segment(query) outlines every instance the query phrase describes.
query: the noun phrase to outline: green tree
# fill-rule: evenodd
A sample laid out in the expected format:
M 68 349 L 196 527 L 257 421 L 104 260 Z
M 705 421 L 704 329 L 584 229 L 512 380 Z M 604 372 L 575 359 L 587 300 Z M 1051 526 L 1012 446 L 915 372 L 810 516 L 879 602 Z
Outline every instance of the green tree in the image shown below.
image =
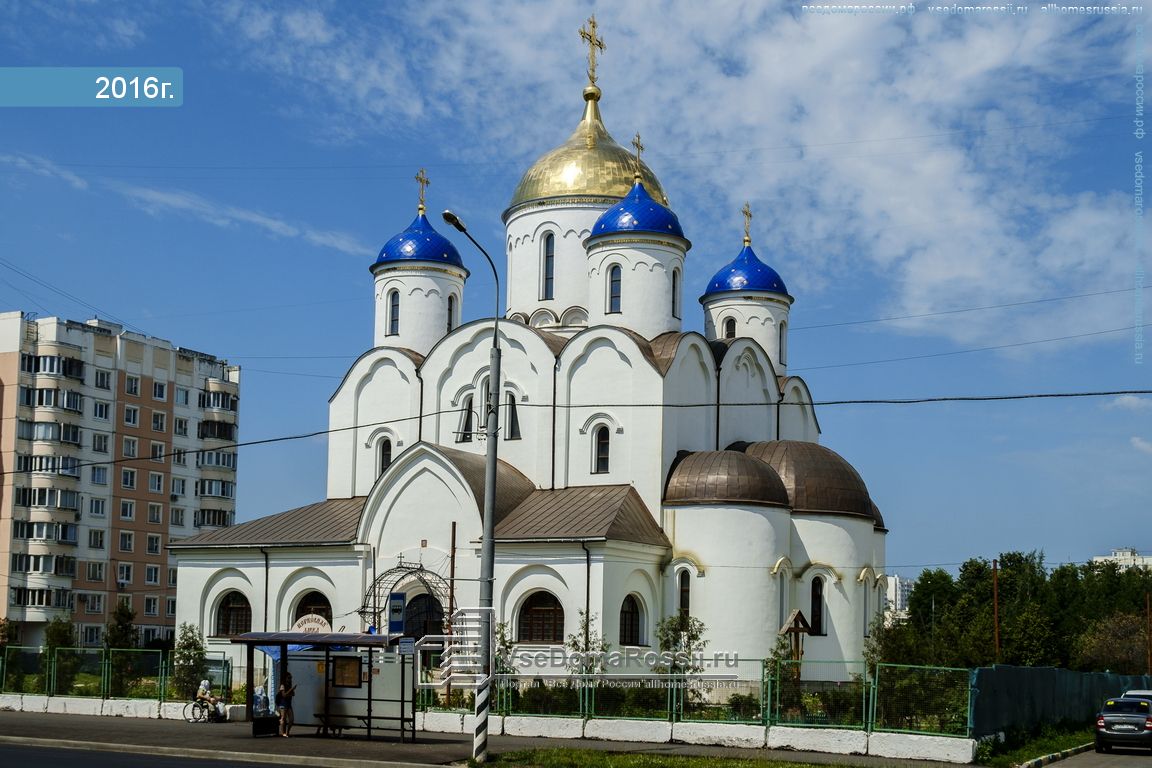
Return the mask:
M 40 671 L 47 683 L 50 695 L 65 695 L 70 693 L 80 666 L 80 658 L 75 649 L 77 644 L 74 627 L 70 621 L 61 617 L 53 618 L 46 626 L 43 646 L 40 658 Z M 53 677 L 52 670 L 54 666 L 55 672 Z
M 136 614 L 127 603 L 117 601 L 116 605 L 105 631 L 105 643 L 108 650 L 109 676 L 109 695 L 116 697 L 128 696 L 138 682 L 140 676 L 137 654 L 129 651 L 138 647 L 139 632 L 134 623 Z
M 708 642 L 704 637 L 706 633 L 706 626 L 701 620 L 686 613 L 677 613 L 663 619 L 657 624 L 655 633 L 660 650 L 669 663 L 659 665 L 666 671 L 676 674 L 688 674 L 702 672 L 702 653 Z
M 1077 641 L 1075 655 L 1077 664 L 1085 669 L 1106 670 L 1123 674 L 1142 674 L 1146 672 L 1148 635 L 1145 615 L 1131 613 L 1118 613 L 1092 624 Z
M 195 696 L 200 680 L 205 679 L 208 667 L 206 649 L 203 637 L 198 627 L 189 623 L 182 623 L 179 628 L 173 654 L 173 674 L 172 678 L 173 692 L 178 698 L 190 699 Z
M 570 673 L 580 675 L 600 675 L 605 671 L 605 657 L 611 645 L 606 636 L 595 631 L 597 614 L 589 614 L 581 608 L 578 612 L 579 618 L 579 628 L 577 632 L 569 635 L 565 643 L 565 649 L 567 653 L 566 667 Z

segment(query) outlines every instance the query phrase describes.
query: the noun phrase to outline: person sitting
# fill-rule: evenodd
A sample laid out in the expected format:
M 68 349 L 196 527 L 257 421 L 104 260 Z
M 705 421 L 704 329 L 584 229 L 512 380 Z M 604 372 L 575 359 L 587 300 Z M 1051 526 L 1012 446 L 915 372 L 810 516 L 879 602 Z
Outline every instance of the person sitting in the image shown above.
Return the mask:
M 206 679 L 201 681 L 200 685 L 197 691 L 196 700 L 201 702 L 207 705 L 208 717 L 209 721 L 219 721 L 225 719 L 224 714 L 223 704 L 218 697 L 214 696 L 211 691 L 211 683 Z

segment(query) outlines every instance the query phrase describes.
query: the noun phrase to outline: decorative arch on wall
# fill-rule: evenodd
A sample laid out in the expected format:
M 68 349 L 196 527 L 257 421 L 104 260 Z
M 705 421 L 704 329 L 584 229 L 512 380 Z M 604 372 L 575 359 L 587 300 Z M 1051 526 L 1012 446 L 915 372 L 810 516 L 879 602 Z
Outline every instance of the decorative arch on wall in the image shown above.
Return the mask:
M 829 564 L 814 560 L 794 575 L 797 580 L 808 580 L 817 575 L 824 575 L 833 581 L 839 583 L 843 581 L 843 577 L 840 571 Z
M 570 307 L 562 313 L 561 324 L 567 326 L 586 326 L 588 322 L 588 313 L 586 309 L 582 307 Z
M 579 433 L 583 435 L 588 433 L 595 427 L 601 425 L 605 425 L 609 427 L 611 432 L 617 434 L 623 434 L 623 428 L 614 416 L 606 412 L 598 412 L 589 416 L 580 428 Z
M 569 587 L 560 573 L 550 566 L 536 564 L 523 567 L 515 572 L 504 584 L 498 607 L 499 615 L 510 623 L 513 637 L 517 638 L 521 637 L 520 620 L 523 607 L 532 594 L 543 592 L 550 594 L 558 600 L 561 606 L 565 605 L 570 593 Z M 564 615 L 565 622 L 569 618 L 567 610 Z
M 532 315 L 529 321 L 529 325 L 534 328 L 538 328 L 558 324 L 558 319 L 555 313 L 550 310 L 541 308 L 535 311 Z
M 275 593 L 273 615 L 278 617 L 277 629 L 286 629 L 298 618 L 294 615 L 300 600 L 310 593 L 316 592 L 324 596 L 329 602 L 330 607 L 334 607 L 338 589 L 329 575 L 319 568 L 308 566 L 294 569 L 280 584 Z

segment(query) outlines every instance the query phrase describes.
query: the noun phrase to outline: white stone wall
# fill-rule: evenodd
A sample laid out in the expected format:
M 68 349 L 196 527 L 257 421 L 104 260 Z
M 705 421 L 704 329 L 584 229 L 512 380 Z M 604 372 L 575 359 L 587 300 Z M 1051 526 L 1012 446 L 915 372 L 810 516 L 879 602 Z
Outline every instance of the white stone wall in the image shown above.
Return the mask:
M 720 374 L 719 449 L 723 450 L 736 441 L 753 442 L 778 439 L 776 403 L 780 396 L 773 364 L 766 353 L 753 339 L 737 339 L 729 348 L 721 364 Z M 757 406 L 741 405 L 748 403 L 757 403 Z
M 534 206 L 523 208 L 511 215 L 506 223 L 508 260 L 506 274 L 516 277 L 508 280 L 506 314 L 520 313 L 529 319 L 531 325 L 545 330 L 554 325 L 575 307 L 587 310 L 589 298 L 586 259 L 583 243 L 599 215 L 610 206 L 606 203 L 597 205 L 566 203 L 562 205 Z M 544 236 L 549 233 L 555 236 L 554 283 L 554 299 L 543 300 L 543 274 Z
M 426 355 L 433 345 L 447 334 L 448 308 L 448 296 L 455 296 L 455 325 L 461 323 L 465 273 L 450 265 L 414 262 L 403 266 L 376 267 L 374 271 L 375 318 L 374 335 L 374 346 L 404 347 Z M 390 306 L 389 295 L 396 290 L 400 298 L 398 334 L 389 335 Z
M 736 320 L 736 337 L 749 337 L 759 344 L 771 359 L 776 373 L 780 375 L 787 375 L 787 324 L 791 300 L 778 294 L 762 292 L 721 293 L 705 302 L 705 335 L 710 339 L 723 338 L 725 321 L 730 318 Z M 781 352 L 781 343 L 782 337 L 784 342 L 783 356 Z M 780 331 L 781 327 L 786 328 L 783 337 Z
M 671 237 L 659 239 L 646 233 L 629 233 L 621 236 L 599 238 L 587 246 L 587 273 L 589 326 L 609 325 L 631 329 L 648 340 L 662 333 L 680 331 L 682 318 L 673 315 L 672 291 L 673 271 L 679 272 L 682 294 L 686 241 Z M 621 297 L 619 313 L 609 313 L 609 270 L 614 265 L 621 266 Z

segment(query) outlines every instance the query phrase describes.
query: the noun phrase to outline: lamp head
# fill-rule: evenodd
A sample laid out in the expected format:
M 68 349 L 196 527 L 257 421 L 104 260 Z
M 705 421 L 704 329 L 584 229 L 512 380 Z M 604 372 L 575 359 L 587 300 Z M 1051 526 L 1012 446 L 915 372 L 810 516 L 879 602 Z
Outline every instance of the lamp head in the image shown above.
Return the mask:
M 467 229 L 462 220 L 450 210 L 445 210 L 442 214 L 444 221 L 462 233 L 466 233 Z

